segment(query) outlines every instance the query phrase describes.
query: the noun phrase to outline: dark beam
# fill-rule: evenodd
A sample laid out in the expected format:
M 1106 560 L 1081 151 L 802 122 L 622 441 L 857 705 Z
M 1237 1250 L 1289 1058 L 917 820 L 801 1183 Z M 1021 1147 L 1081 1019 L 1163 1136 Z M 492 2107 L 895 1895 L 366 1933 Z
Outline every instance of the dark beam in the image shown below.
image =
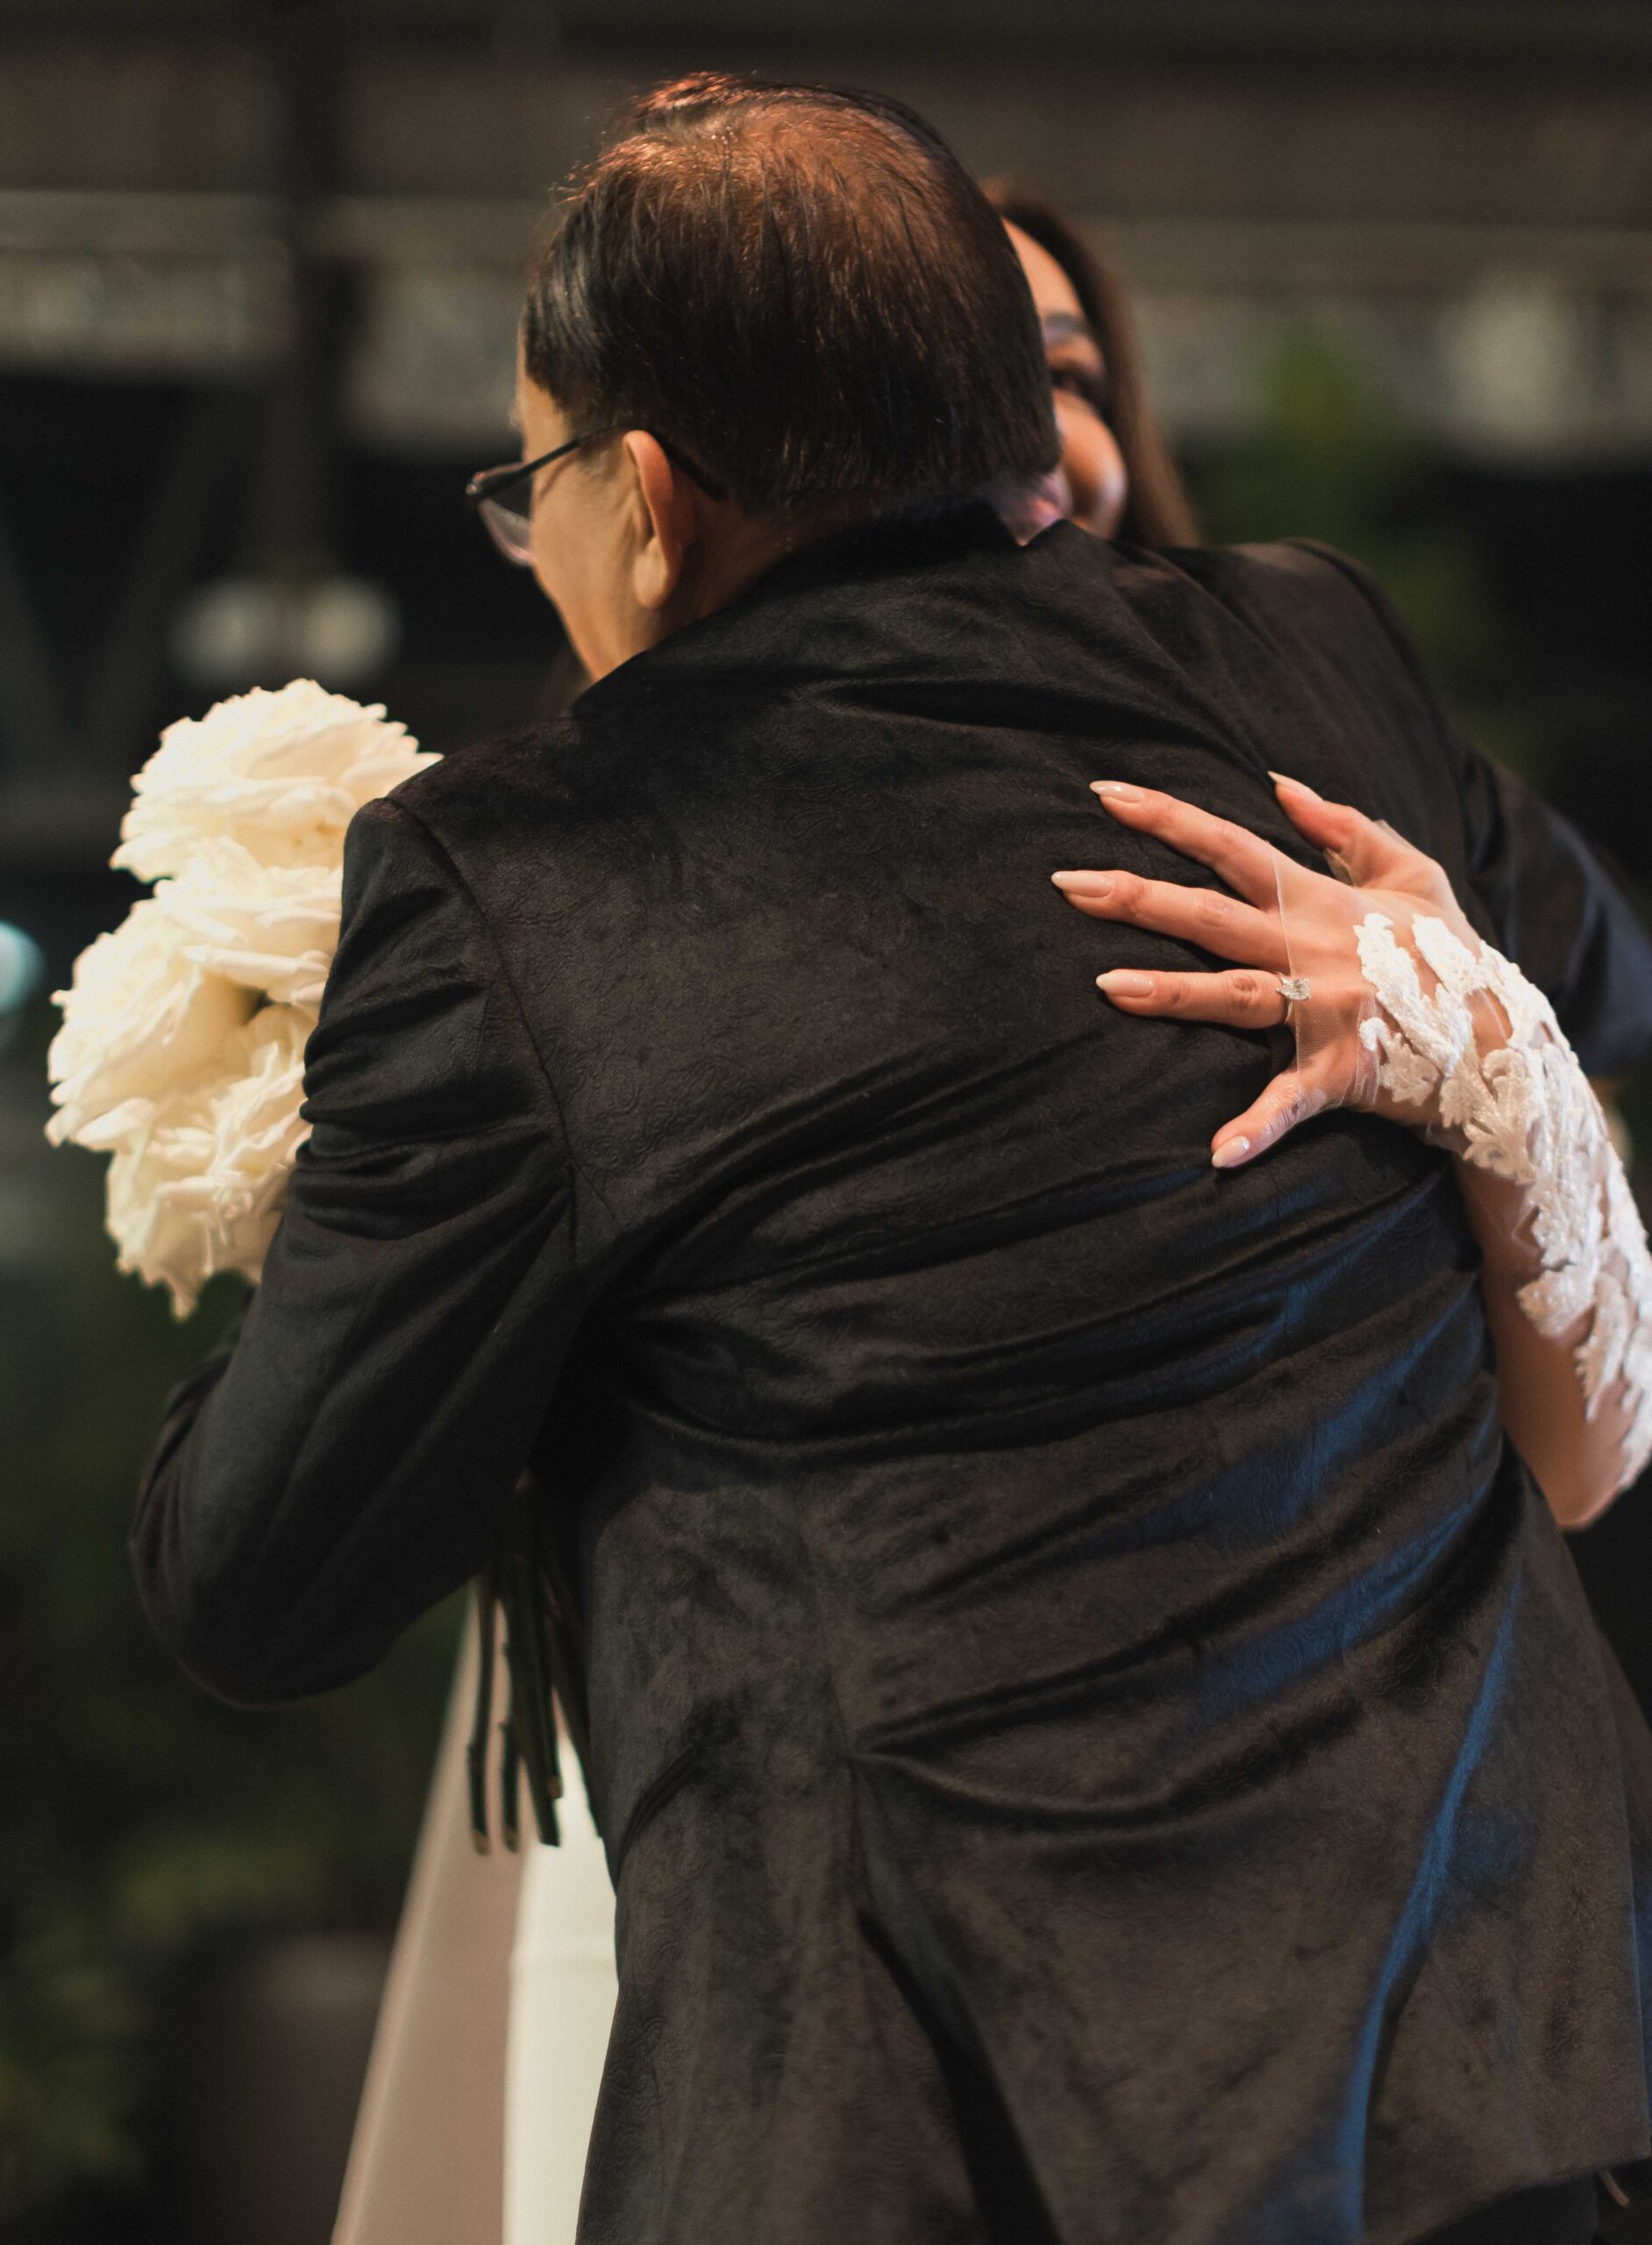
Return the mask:
M 73 767 L 74 745 L 53 667 L 52 659 L 20 559 L 14 547 L 4 517 L 0 517 L 0 766 L 13 781 L 24 778 L 47 788 Z
M 84 720 L 85 747 L 77 767 L 84 781 L 122 779 L 150 750 L 143 733 L 166 669 L 167 627 L 200 563 L 203 542 L 229 496 L 247 448 L 253 402 L 243 390 L 202 390 L 189 403 L 161 471 L 148 517 L 129 563 L 120 601 L 96 656 Z
M 702 63 L 844 55 L 1015 59 L 1307 60 L 1428 64 L 1463 59 L 1492 69 L 1584 71 L 1652 64 L 1652 12 L 1639 0 L 907 0 L 896 10 L 882 0 L 707 0 L 688 17 L 677 0 L 437 0 L 433 5 L 336 4 L 298 25 L 279 4 L 213 0 L 194 6 L 167 0 L 136 8 L 127 0 L 11 0 L 0 16 L 0 42 L 223 43 L 268 52 L 298 41 L 309 51 L 436 50 L 481 56 L 554 51 L 624 62 L 644 78 L 688 58 Z

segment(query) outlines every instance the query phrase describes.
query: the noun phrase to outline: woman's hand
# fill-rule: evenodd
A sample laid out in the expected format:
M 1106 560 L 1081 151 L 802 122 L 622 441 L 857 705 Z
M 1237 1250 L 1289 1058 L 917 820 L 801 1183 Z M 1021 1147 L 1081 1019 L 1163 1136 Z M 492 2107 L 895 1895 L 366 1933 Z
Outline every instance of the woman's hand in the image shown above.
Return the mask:
M 1057 873 L 1052 877 L 1078 910 L 1189 941 L 1236 965 L 1211 973 L 1112 969 L 1097 984 L 1114 1006 L 1130 1014 L 1264 1030 L 1291 1020 L 1298 1044 L 1295 1063 L 1275 1076 L 1250 1108 L 1221 1127 L 1212 1140 L 1214 1165 L 1230 1169 L 1254 1159 L 1298 1124 L 1329 1107 L 1346 1105 L 1424 1129 L 1433 1121 L 1424 1097 L 1399 1098 L 1386 1069 L 1356 930 L 1377 914 L 1406 947 L 1415 919 L 1427 916 L 1477 951 L 1479 945 L 1440 866 L 1386 827 L 1294 781 L 1272 774 L 1281 805 L 1303 837 L 1323 851 L 1344 879 L 1310 870 L 1249 830 L 1157 790 L 1103 780 L 1093 788 L 1104 808 L 1122 824 L 1152 835 L 1217 873 L 1235 894 L 1110 870 Z
M 1297 1054 L 1249 1109 L 1214 1134 L 1213 1165 L 1229 1169 L 1254 1158 L 1301 1121 L 1331 1105 L 1347 1105 L 1422 1130 L 1456 1156 L 1456 1178 L 1482 1256 L 1482 1294 L 1501 1365 L 1503 1422 L 1564 1527 L 1585 1524 L 1652 1458 L 1652 1256 L 1601 1110 L 1547 1002 L 1513 965 L 1475 936 L 1439 866 L 1386 828 L 1276 774 L 1278 798 L 1299 831 L 1325 852 L 1342 880 L 1306 868 L 1249 831 L 1157 791 L 1102 781 L 1095 793 L 1119 822 L 1157 837 L 1216 872 L 1236 895 L 1110 871 L 1053 876 L 1078 909 L 1190 941 L 1238 965 L 1215 973 L 1112 970 L 1097 979 L 1108 1001 L 1125 1012 L 1260 1029 L 1292 1020 Z

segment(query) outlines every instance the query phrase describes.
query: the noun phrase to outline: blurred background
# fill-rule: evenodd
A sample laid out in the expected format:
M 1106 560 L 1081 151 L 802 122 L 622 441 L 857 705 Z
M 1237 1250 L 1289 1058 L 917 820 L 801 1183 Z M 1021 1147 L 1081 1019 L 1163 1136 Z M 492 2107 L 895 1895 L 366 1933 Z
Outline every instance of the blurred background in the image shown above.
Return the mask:
M 247 686 L 307 673 L 388 709 L 444 751 L 554 706 L 564 672 L 554 621 L 530 581 L 502 567 L 460 502 L 466 474 L 514 453 L 505 423 L 520 273 L 549 191 L 628 89 L 691 67 L 742 67 L 879 87 L 912 101 L 982 175 L 1008 175 L 1059 202 L 1122 271 L 1138 305 L 1155 393 L 1213 538 L 1314 534 L 1371 563 L 1409 617 L 1460 716 L 1550 795 L 1652 900 L 1652 8 L 1579 0 L 4 0 L 0 7 L 0 2233 L 58 2245 L 324 2245 L 449 1671 L 457 1615 L 434 1615 L 374 1678 L 310 1708 L 258 1717 L 219 1708 L 171 1672 L 138 1615 L 123 1548 L 132 1486 L 167 1385 L 204 1351 L 235 1305 L 213 1296 L 186 1327 L 115 1268 L 101 1228 L 101 1163 L 44 1146 L 46 993 L 135 893 L 106 866 L 132 773 L 167 722 Z M 1652 1508 L 1632 1497 L 1577 1547 L 1599 1610 L 1643 1697 L 1652 1693 Z M 1652 1150 L 1652 1103 L 1632 1084 L 1626 1104 Z

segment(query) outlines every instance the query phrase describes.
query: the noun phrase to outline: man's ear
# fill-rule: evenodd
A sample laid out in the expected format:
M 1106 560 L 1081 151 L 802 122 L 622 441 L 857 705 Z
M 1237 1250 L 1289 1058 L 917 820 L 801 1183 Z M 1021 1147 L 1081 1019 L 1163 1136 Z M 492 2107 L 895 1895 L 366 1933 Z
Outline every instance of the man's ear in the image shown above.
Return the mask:
M 632 591 L 639 607 L 661 612 L 671 603 L 680 584 L 695 523 L 695 506 L 690 480 L 674 466 L 653 434 L 635 429 L 625 434 L 622 443 L 631 469 L 639 513 L 639 541 L 632 564 Z

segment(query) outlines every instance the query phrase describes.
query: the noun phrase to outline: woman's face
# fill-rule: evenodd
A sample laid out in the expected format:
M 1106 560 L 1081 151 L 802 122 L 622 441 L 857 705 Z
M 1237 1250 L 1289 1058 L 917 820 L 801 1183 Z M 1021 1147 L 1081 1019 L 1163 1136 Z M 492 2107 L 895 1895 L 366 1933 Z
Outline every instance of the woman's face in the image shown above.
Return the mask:
M 1006 221 L 1006 229 L 1027 277 L 1042 324 L 1054 390 L 1062 460 L 1030 501 L 1030 524 L 1017 524 L 1029 536 L 1064 517 L 1098 536 L 1116 535 L 1128 497 L 1128 475 L 1120 447 L 1102 416 L 1107 370 L 1097 339 L 1087 324 L 1072 284 L 1056 258 L 1018 228 Z

